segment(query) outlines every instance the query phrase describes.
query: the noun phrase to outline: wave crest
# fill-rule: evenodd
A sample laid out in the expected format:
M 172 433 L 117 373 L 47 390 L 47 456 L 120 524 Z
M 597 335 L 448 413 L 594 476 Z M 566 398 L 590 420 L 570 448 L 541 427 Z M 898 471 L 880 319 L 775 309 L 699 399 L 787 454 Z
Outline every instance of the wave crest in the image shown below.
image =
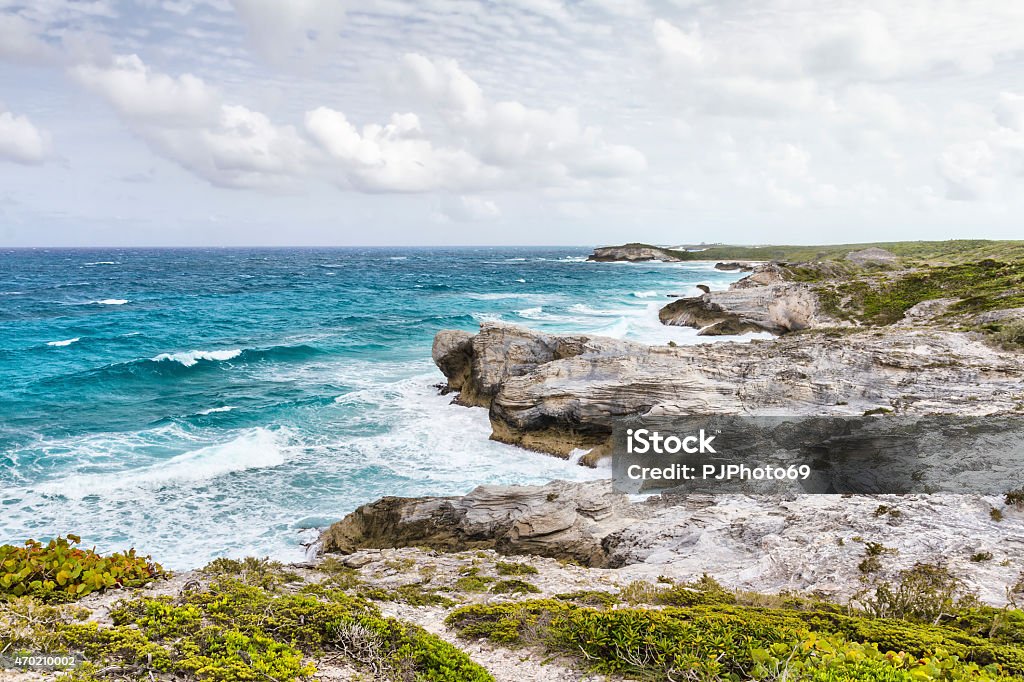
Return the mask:
M 193 350 L 177 353 L 164 353 L 156 356 L 151 359 L 154 362 L 162 362 L 166 361 L 177 362 L 186 367 L 191 367 L 202 361 L 214 362 L 230 360 L 235 358 L 242 354 L 242 349 L 231 349 L 215 351 Z

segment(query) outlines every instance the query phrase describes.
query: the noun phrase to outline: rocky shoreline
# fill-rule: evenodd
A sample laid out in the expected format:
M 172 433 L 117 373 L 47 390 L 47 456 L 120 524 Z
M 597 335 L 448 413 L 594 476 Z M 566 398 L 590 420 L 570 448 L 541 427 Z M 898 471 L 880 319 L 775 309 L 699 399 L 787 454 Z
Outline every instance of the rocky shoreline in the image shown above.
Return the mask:
M 807 263 L 719 263 L 751 272 L 728 289 L 677 300 L 661 309 L 662 323 L 697 327 L 704 336 L 770 331 L 776 339 L 669 347 L 583 335 L 550 335 L 507 324 L 483 323 L 478 334 L 445 330 L 436 335 L 432 355 L 458 405 L 488 408 L 493 439 L 564 458 L 584 453 L 579 462 L 596 466 L 607 453 L 613 421 L 624 416 L 705 414 L 858 416 L 877 412 L 910 415 L 1014 415 L 1024 410 L 1024 358 L 1018 349 L 1005 349 L 965 323 L 978 321 L 969 313 L 945 316 L 956 299 L 909 301 L 899 321 L 873 325 L 846 313 L 831 297 L 836 287 L 880 276 L 887 285 L 918 273 L 919 265 L 902 266 L 888 250 L 867 248 L 851 251 L 843 260 Z M 450 552 L 484 548 L 507 554 L 547 556 L 640 575 L 653 566 L 683 580 L 706 571 L 734 587 L 769 591 L 815 590 L 842 598 L 859 589 L 856 538 L 876 539 L 894 548 L 894 572 L 918 562 L 951 562 L 990 603 L 1001 603 L 1022 569 L 1011 550 L 996 566 L 969 561 L 987 546 L 1009 548 L 1024 540 L 1022 517 L 997 497 L 942 495 L 880 499 L 875 497 L 797 496 L 781 499 L 732 496 L 634 501 L 613 492 L 607 483 L 575 484 L 558 482 L 538 487 L 482 487 L 461 498 L 386 498 L 362 507 L 323 533 L 323 549 L 333 553 L 417 545 Z M 639 244 L 597 249 L 591 260 L 645 260 L 670 256 Z M 1020 314 L 1011 306 L 1000 319 Z
M 59 548 L 8 549 L 14 563 L 0 588 L 22 590 L 0 603 L 0 651 L 73 652 L 88 659 L 73 672 L 0 670 L 0 680 L 78 682 L 119 679 L 272 680 L 422 680 L 538 682 L 646 679 L 982 680 L 1024 676 L 1024 493 L 901 495 L 626 495 L 599 481 L 528 486 L 482 486 L 460 497 L 381 498 L 360 507 L 322 532 L 309 563 L 287 566 L 261 559 L 218 559 L 205 568 L 172 576 L 134 555 L 107 558 Z M 787 416 L 946 415 L 992 417 L 1024 414 L 1024 365 L 1019 265 L 990 260 L 924 265 L 873 247 L 851 251 L 841 262 L 722 261 L 722 267 L 751 273 L 728 289 L 675 300 L 661 310 L 662 323 L 696 327 L 704 337 L 770 332 L 773 338 L 659 346 L 588 335 L 553 335 L 507 324 L 483 323 L 477 333 L 448 329 L 437 334 L 431 352 L 456 409 L 487 409 L 494 440 L 601 468 L 615 420 L 636 415 L 764 415 Z M 86 554 L 94 565 L 141 561 L 153 575 L 118 588 L 115 576 L 89 574 L 73 564 Z M 39 552 L 55 552 L 64 571 L 49 585 L 29 583 Z M 27 589 L 59 594 L 71 580 L 89 589 L 74 605 L 25 596 Z M 630 245 L 596 252 L 594 260 L 647 260 L 659 254 Z

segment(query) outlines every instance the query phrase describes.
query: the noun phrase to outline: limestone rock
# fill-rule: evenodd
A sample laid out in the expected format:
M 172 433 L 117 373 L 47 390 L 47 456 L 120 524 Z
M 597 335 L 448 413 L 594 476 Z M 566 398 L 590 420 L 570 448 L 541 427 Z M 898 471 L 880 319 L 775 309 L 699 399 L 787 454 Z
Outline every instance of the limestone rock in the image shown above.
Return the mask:
M 734 262 L 719 262 L 714 265 L 715 269 L 722 271 L 738 271 L 749 272 L 755 269 L 754 267 L 748 263 L 732 261 Z
M 659 314 L 662 324 L 702 329 L 714 326 L 706 334 L 731 334 L 752 331 L 767 331 L 778 334 L 807 329 L 817 324 L 822 315 L 817 297 L 807 284 L 785 282 L 772 284 L 740 287 L 736 286 L 726 291 L 711 291 L 696 297 L 680 299 L 662 308 Z
M 481 486 L 462 497 L 414 498 L 386 497 L 361 507 L 327 529 L 321 537 L 324 552 L 349 554 L 361 549 L 378 549 L 414 546 L 450 551 L 493 549 L 505 554 L 528 554 L 578 561 L 587 565 L 602 566 L 607 560 L 600 542 L 611 533 L 635 521 L 630 514 L 627 496 L 613 492 L 609 481 L 580 484 L 557 481 L 543 486 Z
M 668 250 L 644 244 L 627 244 L 621 246 L 599 247 L 587 259 L 591 261 L 604 262 L 624 261 L 639 262 L 656 260 L 668 262 L 676 262 L 682 260 Z
M 666 414 L 859 414 L 880 407 L 908 414 L 942 413 L 983 414 L 1012 411 L 1024 390 L 1024 356 L 992 348 L 969 334 L 949 331 L 900 329 L 885 333 L 873 330 L 817 335 L 812 344 L 799 334 L 749 343 L 728 342 L 675 347 L 655 346 L 599 337 L 553 336 L 506 325 L 486 325 L 472 341 L 473 356 L 471 374 L 465 385 L 485 387 L 491 422 L 493 439 L 567 458 L 576 448 L 594 448 L 606 443 L 615 419 L 656 410 Z
M 689 581 L 707 572 L 728 587 L 773 593 L 785 590 L 820 591 L 842 602 L 862 587 L 858 566 L 865 553 L 864 541 L 880 542 L 896 552 L 886 555 L 876 578 L 888 580 L 919 562 L 946 565 L 987 603 L 1005 604 L 1007 588 L 1015 584 L 1024 565 L 1024 512 L 1005 506 L 999 497 L 955 495 L 875 496 L 796 495 L 787 498 L 735 495 L 656 496 L 636 503 L 612 492 L 607 482 L 575 483 L 557 482 L 541 486 L 485 486 L 463 497 L 398 499 L 390 497 L 364 506 L 327 530 L 322 538 L 326 551 L 346 554 L 345 565 L 388 567 L 380 575 L 393 575 L 388 561 L 394 548 L 415 547 L 448 551 L 494 550 L 501 554 L 530 554 L 578 562 L 592 569 L 532 561 L 542 572 L 532 580 L 542 586 L 564 568 L 585 582 L 575 589 L 593 589 L 610 581 L 621 586 L 637 579 L 655 582 L 659 576 Z M 453 576 L 461 565 L 457 557 L 420 552 L 422 562 L 454 563 Z M 974 552 L 993 552 L 992 562 L 971 561 Z M 1003 509 L 1002 521 L 991 519 L 992 508 Z M 408 583 L 416 574 L 397 576 L 396 584 Z M 552 591 L 569 591 L 564 585 Z

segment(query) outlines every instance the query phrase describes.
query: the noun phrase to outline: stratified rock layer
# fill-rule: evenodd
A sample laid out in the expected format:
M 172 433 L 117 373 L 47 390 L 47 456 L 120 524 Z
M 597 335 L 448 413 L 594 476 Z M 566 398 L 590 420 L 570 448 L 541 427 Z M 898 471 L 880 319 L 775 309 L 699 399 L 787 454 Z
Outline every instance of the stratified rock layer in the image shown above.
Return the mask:
M 655 498 L 633 503 L 604 482 L 582 483 L 557 482 L 542 486 L 484 486 L 463 497 L 427 498 L 387 498 L 362 506 L 322 535 L 324 551 L 365 556 L 360 550 L 417 547 L 449 551 L 493 549 L 500 553 L 538 555 L 605 569 L 617 581 L 644 579 L 652 582 L 661 576 L 687 581 L 707 572 L 731 587 L 760 591 L 817 590 L 842 600 L 861 588 L 859 564 L 864 559 L 866 542 L 881 542 L 887 549 L 875 578 L 889 578 L 919 562 L 946 565 L 990 603 L 1005 603 L 1007 587 L 1014 585 L 1024 565 L 1024 513 L 994 497 L 947 495 L 895 497 L 803 495 L 782 499 L 776 497 L 691 495 L 684 498 Z M 972 560 L 973 555 L 991 551 L 993 560 L 982 563 Z M 999 521 L 991 515 L 992 508 L 1002 509 Z
M 772 340 L 745 343 L 727 342 L 676 347 L 652 346 L 601 337 L 547 335 L 506 324 L 485 323 L 471 342 L 452 345 L 448 354 L 434 357 L 453 388 L 471 396 L 462 403 L 488 407 L 494 439 L 565 457 L 577 448 L 592 448 L 606 442 L 616 417 L 647 414 L 856 415 L 879 407 L 905 414 L 986 414 L 1015 411 L 1024 395 L 1024 356 L 991 348 L 970 334 L 938 330 L 842 331 L 833 334 L 791 335 Z
M 476 549 L 493 549 L 506 554 L 528 554 L 571 560 L 594 566 L 605 566 L 606 554 L 600 542 L 613 531 L 622 529 L 631 522 L 626 496 L 613 493 L 608 482 L 580 485 L 557 481 L 544 486 L 482 486 L 463 497 L 421 498 L 386 497 L 361 507 L 328 529 L 321 538 L 324 551 L 346 553 L 368 548 L 380 549 L 414 546 L 453 551 Z

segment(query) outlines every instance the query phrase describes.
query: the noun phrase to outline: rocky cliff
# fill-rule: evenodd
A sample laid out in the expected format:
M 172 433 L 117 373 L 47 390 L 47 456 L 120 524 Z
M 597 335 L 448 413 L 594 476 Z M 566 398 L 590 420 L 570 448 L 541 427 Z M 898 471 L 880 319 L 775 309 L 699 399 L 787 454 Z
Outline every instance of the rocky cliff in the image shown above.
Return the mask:
M 494 439 L 566 458 L 576 448 L 597 449 L 589 462 L 601 454 L 615 418 L 638 414 L 826 414 L 857 415 L 879 408 L 907 414 L 937 413 L 979 414 L 1016 411 L 1024 394 L 1024 358 L 1018 353 L 1002 351 L 969 334 L 942 330 L 842 330 L 831 333 L 817 332 L 812 337 L 796 334 L 766 341 L 716 343 L 680 347 L 652 346 L 601 337 L 549 335 L 510 325 L 485 322 L 477 335 L 441 331 L 433 357 L 463 404 L 488 407 Z
M 627 244 L 622 246 L 599 247 L 587 259 L 591 261 L 606 262 L 624 261 L 633 262 L 650 261 L 655 260 L 667 262 L 674 262 L 682 260 L 678 255 L 670 249 L 644 244 Z

